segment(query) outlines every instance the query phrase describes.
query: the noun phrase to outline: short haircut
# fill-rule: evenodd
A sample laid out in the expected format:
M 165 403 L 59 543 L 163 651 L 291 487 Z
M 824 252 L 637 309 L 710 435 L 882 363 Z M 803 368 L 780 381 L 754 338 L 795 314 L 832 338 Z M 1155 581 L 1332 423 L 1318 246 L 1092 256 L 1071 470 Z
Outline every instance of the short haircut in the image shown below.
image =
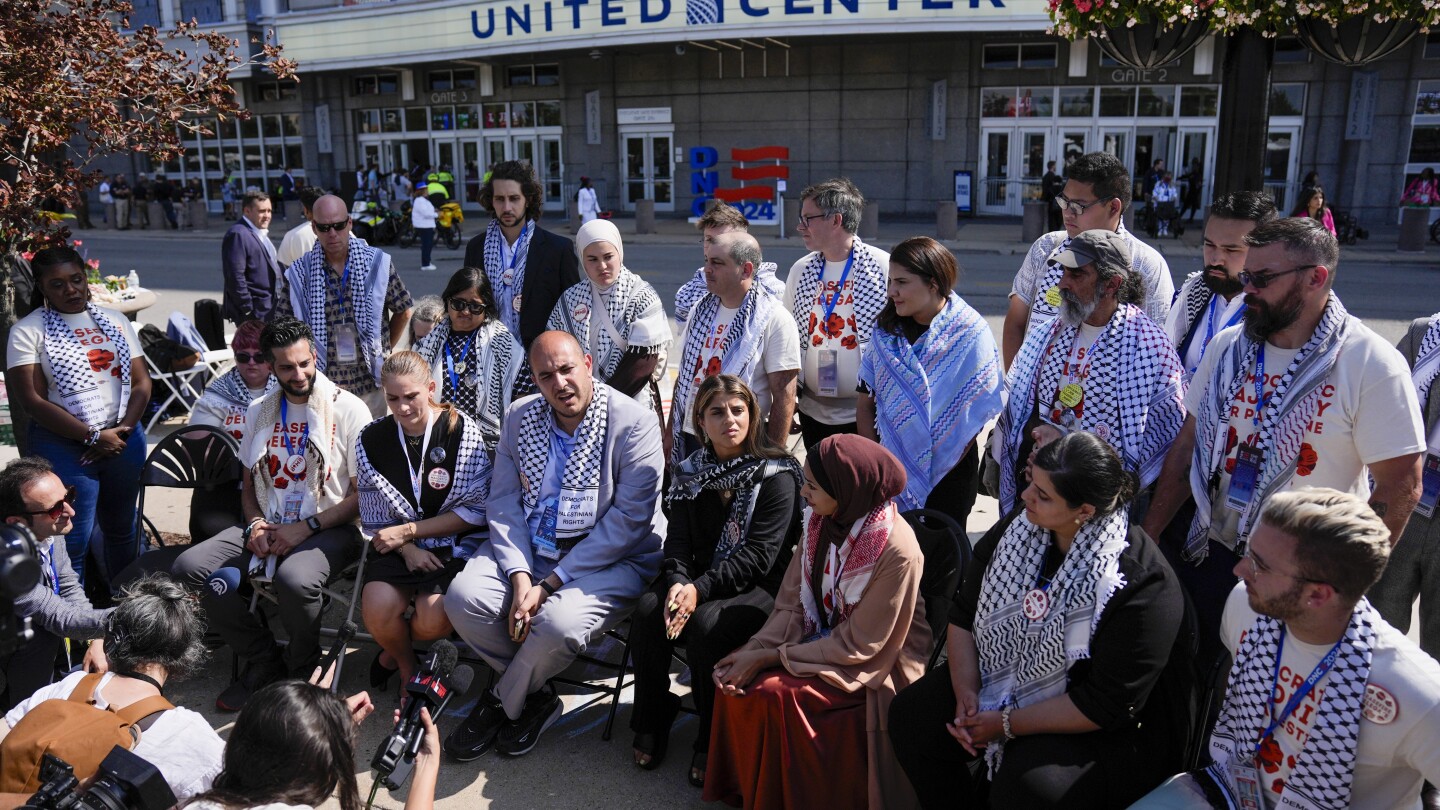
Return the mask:
M 39 456 L 27 456 L 15 460 L 6 465 L 0 472 L 0 517 L 10 517 L 15 516 L 29 518 L 23 495 L 24 490 L 32 484 L 46 475 L 53 474 L 53 467 L 47 459 Z
M 1326 286 L 1332 285 L 1339 258 L 1339 245 L 1337 239 L 1318 220 L 1306 217 L 1277 218 L 1252 230 L 1245 237 L 1246 244 L 1252 248 L 1278 244 L 1283 246 L 1286 256 L 1293 261 L 1315 265 L 1323 265 L 1331 271 Z
M 541 338 L 548 334 L 553 333 L 563 337 L 556 338 L 562 341 L 565 345 L 573 347 L 577 355 L 583 359 L 587 354 L 584 348 L 576 337 L 571 333 L 559 330 L 548 330 L 539 334 L 526 350 L 526 356 L 527 360 L 533 360 L 533 351 L 541 344 Z
M 232 349 L 237 346 L 259 346 L 260 337 L 265 327 L 265 323 L 257 319 L 250 319 L 240 324 L 237 328 L 231 342 Z
M 299 198 L 303 208 L 307 211 L 311 210 L 319 199 L 329 193 L 327 190 L 319 186 L 305 186 L 299 192 Z
M 1380 577 L 1387 563 L 1390 552 L 1390 530 L 1367 503 L 1356 495 L 1327 488 L 1307 488 L 1276 493 L 1265 502 L 1259 521 L 1297 541 L 1295 557 L 1299 573 L 1303 578 L 1329 584 L 1343 597 L 1353 602 L 1358 601 Z
M 807 187 L 801 194 L 801 204 L 807 199 L 813 200 L 815 204 L 826 216 L 841 215 L 841 226 L 847 232 L 852 234 L 857 233 L 865 201 L 863 195 L 855 184 L 847 178 L 841 177 L 832 179 Z
M 494 182 L 504 180 L 517 182 L 526 201 L 525 218 L 531 220 L 538 220 L 541 214 L 543 202 L 543 188 L 532 165 L 525 161 L 513 160 L 499 163 L 493 169 L 490 177 L 481 188 L 479 195 L 479 203 L 486 209 L 493 212 Z
M 1116 198 L 1122 201 L 1122 209 L 1130 204 L 1133 191 L 1131 177 L 1120 160 L 1109 152 L 1092 152 L 1081 155 L 1066 168 L 1066 179 L 1090 184 L 1098 199 Z
M 165 574 L 150 574 L 124 587 L 117 606 L 107 619 L 105 627 L 104 650 L 113 671 L 121 674 L 137 672 L 146 666 L 159 665 L 169 680 L 179 680 L 199 670 L 208 656 L 204 643 L 205 625 L 195 595 Z
M 44 248 L 34 253 L 33 257 L 29 260 L 30 268 L 38 290 L 38 281 L 44 273 L 55 267 L 68 264 L 72 264 L 84 269 L 85 263 L 81 254 L 69 245 L 58 245 Z
M 1278 211 L 1271 196 L 1267 193 L 1254 191 L 1239 191 L 1219 195 L 1214 198 L 1210 207 L 1209 216 L 1232 220 L 1249 221 L 1258 226 L 1274 221 L 1278 216 Z
M 722 200 L 718 200 L 696 223 L 697 230 L 702 232 L 708 229 L 724 227 L 748 232 L 749 224 L 748 220 L 740 210 Z
M 260 350 L 267 360 L 273 362 L 274 353 L 276 349 L 286 348 L 304 339 L 313 349 L 314 345 L 313 333 L 307 324 L 295 318 L 281 316 L 265 326 L 260 335 Z
M 257 206 L 261 201 L 270 201 L 270 196 L 266 193 L 262 191 L 248 191 L 242 196 L 241 200 L 243 209 Z
M 748 262 L 752 264 L 754 270 L 758 271 L 759 267 L 763 260 L 763 255 L 757 240 L 748 236 L 742 238 L 728 238 L 728 257 L 738 268 Z

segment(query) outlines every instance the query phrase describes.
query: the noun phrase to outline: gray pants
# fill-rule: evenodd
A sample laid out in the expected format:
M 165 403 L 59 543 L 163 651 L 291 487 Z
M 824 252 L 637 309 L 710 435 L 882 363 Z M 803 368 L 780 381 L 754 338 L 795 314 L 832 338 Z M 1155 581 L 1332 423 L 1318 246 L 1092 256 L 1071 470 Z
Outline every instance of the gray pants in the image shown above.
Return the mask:
M 540 689 L 549 679 L 563 672 L 590 643 L 624 620 L 646 588 L 647 579 L 639 567 L 627 561 L 568 582 L 543 602 L 525 641 L 518 645 L 509 638 L 507 612 L 512 600 L 509 579 L 499 567 L 488 543 L 452 582 L 444 600 L 447 615 L 462 639 L 500 674 L 493 691 L 510 719 L 519 719 L 526 697 Z
M 1415 600 L 1419 596 L 1420 630 L 1420 647 L 1434 658 L 1440 659 L 1440 578 L 1440 520 L 1423 517 L 1417 513 L 1412 515 L 1401 538 L 1392 549 L 1388 563 L 1379 581 L 1370 589 L 1367 596 L 1386 621 L 1404 634 L 1409 632 Z
M 341 526 L 318 532 L 282 558 L 276 569 L 273 584 L 278 597 L 280 619 L 290 640 L 283 660 L 290 673 L 308 675 L 320 656 L 319 636 L 322 602 L 321 587 L 335 574 L 359 559 L 363 543 L 355 526 Z M 249 609 L 249 599 L 234 591 L 219 597 L 205 585 L 207 578 L 220 567 L 233 567 L 245 572 L 250 557 L 241 540 L 241 528 L 233 527 L 193 547 L 178 557 L 171 572 L 177 579 L 200 590 L 202 606 L 209 623 L 244 661 L 253 662 L 274 659 L 276 643 L 273 635 Z

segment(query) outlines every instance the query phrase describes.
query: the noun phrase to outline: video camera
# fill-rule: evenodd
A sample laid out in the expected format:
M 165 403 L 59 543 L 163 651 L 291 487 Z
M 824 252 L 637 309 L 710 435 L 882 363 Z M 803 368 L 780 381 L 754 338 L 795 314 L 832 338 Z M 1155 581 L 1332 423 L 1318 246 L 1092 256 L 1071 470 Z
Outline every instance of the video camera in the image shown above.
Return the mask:
M 25 525 L 0 524 L 0 656 L 10 655 L 33 636 L 30 618 L 17 616 L 14 607 L 16 599 L 26 594 L 39 583 L 41 575 L 40 555 L 35 537 Z
M 177 804 L 177 800 L 163 776 L 153 764 L 118 745 L 103 758 L 93 783 L 86 790 L 76 791 L 79 781 L 74 775 L 72 766 L 48 753 L 43 758 L 40 775 L 44 783 L 23 807 L 37 810 L 168 810 Z

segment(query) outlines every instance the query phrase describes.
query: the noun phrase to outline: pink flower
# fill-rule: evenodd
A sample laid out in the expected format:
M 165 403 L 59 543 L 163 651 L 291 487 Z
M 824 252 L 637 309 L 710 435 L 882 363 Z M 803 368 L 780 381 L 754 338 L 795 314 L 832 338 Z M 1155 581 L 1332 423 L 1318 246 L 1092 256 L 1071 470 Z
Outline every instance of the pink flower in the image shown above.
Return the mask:
M 78 248 L 79 247 L 83 245 L 83 241 L 77 239 L 73 241 L 73 246 Z
M 32 260 L 35 254 L 33 251 L 26 251 L 21 253 L 22 258 L 28 262 L 28 261 Z
M 101 262 L 97 259 L 90 259 L 86 261 L 87 267 L 98 270 Z

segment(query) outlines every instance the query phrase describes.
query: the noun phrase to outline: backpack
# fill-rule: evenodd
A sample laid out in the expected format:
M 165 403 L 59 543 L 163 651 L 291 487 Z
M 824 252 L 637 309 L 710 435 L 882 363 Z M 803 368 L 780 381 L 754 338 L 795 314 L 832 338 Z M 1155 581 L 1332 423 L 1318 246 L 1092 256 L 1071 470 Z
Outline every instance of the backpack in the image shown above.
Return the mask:
M 75 777 L 83 781 L 96 774 L 102 760 L 116 745 L 131 751 L 139 741 L 142 731 L 150 726 L 161 712 L 175 708 L 163 695 L 144 698 L 121 709 L 98 709 L 89 699 L 105 674 L 95 673 L 83 677 L 68 699 L 53 698 L 42 702 L 22 717 L 0 744 L 0 792 L 31 795 L 41 787 L 40 772 L 45 754 L 57 757 L 73 767 Z

